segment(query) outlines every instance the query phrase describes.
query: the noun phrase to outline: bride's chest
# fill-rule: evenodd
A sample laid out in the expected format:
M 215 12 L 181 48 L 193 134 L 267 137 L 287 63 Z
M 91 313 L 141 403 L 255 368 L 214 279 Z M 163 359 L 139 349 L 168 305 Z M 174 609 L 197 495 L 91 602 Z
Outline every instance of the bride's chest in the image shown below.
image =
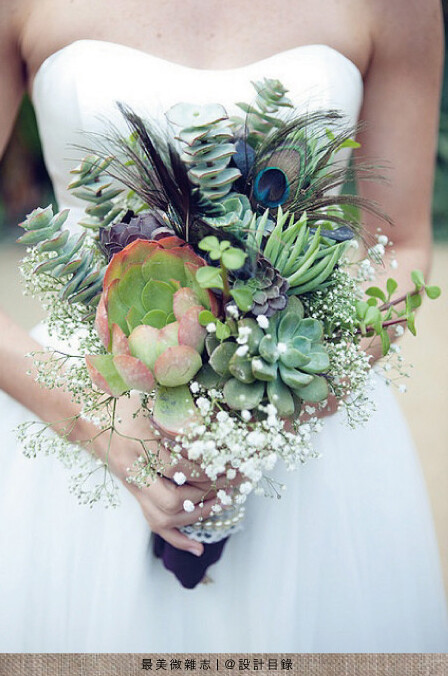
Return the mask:
M 167 60 L 197 68 L 220 69 L 238 67 L 303 44 L 327 44 L 351 58 L 363 73 L 369 58 L 369 28 L 362 2 L 351 0 L 266 0 L 168 0 L 97 0 L 93 3 L 89 0 L 24 0 L 28 10 L 23 20 L 21 45 L 31 81 L 41 63 L 51 54 L 68 44 L 81 39 L 101 40 L 124 44 Z

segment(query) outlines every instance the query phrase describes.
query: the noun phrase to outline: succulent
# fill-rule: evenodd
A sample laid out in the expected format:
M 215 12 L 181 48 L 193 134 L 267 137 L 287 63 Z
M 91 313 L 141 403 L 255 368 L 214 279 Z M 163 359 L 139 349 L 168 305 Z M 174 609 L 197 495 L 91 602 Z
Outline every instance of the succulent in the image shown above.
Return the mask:
M 185 103 L 179 103 L 170 108 L 166 115 L 170 123 L 182 128 L 178 135 L 178 139 L 185 144 L 181 159 L 189 168 L 188 175 L 192 183 L 198 186 L 203 196 L 210 201 L 220 200 L 228 194 L 233 184 L 241 175 L 240 171 L 235 167 L 229 167 L 230 160 L 235 151 L 232 128 L 225 109 L 220 104 L 196 105 Z
M 253 105 L 241 102 L 237 104 L 247 115 L 246 120 L 237 120 L 247 131 L 247 140 L 253 146 L 258 145 L 271 132 L 273 128 L 281 128 L 284 124 L 283 120 L 278 117 L 278 113 L 281 108 L 293 108 L 292 102 L 286 95 L 287 91 L 279 80 L 266 78 L 261 81 L 254 82 L 252 83 L 257 92 L 257 96 Z
M 262 329 L 255 319 L 246 318 L 238 322 L 239 336 L 238 343 L 234 337 L 221 343 L 208 341 L 210 355 L 209 366 L 204 368 L 197 378 L 209 387 L 215 384 L 223 385 L 224 398 L 229 407 L 236 410 L 256 408 L 259 404 L 268 402 L 274 405 L 282 417 L 290 417 L 299 409 L 302 401 L 318 402 L 324 400 L 328 394 L 327 380 L 323 375 L 329 368 L 329 358 L 322 341 L 323 329 L 321 321 L 305 317 L 303 305 L 297 298 L 291 297 L 286 312 L 278 313 L 271 318 L 267 330 Z
M 68 187 L 75 197 L 89 203 L 85 210 L 85 216 L 80 223 L 83 227 L 94 230 L 105 227 L 116 219 L 120 214 L 124 212 L 122 204 L 116 202 L 116 198 L 122 193 L 123 189 L 112 185 L 109 176 L 105 180 L 103 177 L 112 161 L 112 157 L 101 158 L 96 155 L 89 154 L 82 161 L 71 173 L 77 177 Z
M 253 214 L 248 196 L 241 194 L 232 192 L 220 202 L 221 210 L 219 215 L 203 217 L 205 222 L 215 227 L 228 227 L 237 226 L 238 230 L 242 230 L 248 227 L 251 221 Z
M 154 421 L 164 432 L 176 432 L 190 420 L 195 419 L 197 413 L 187 384 L 202 366 L 201 354 L 204 346 L 205 330 L 198 321 L 199 313 L 206 308 L 217 314 L 217 302 L 211 292 L 202 289 L 195 283 L 195 272 L 204 263 L 189 246 L 176 237 L 168 237 L 155 242 L 136 240 L 114 256 L 107 269 L 104 281 L 104 289 L 97 309 L 96 328 L 108 354 L 86 356 L 86 361 L 93 383 L 115 398 L 132 389 L 150 392 L 155 388 Z
M 60 299 L 72 303 L 83 303 L 88 309 L 86 317 L 91 316 L 98 301 L 101 293 L 105 267 L 96 260 L 94 250 L 85 246 L 87 236 L 87 232 L 71 235 L 68 229 L 63 229 L 69 210 L 64 210 L 53 215 L 53 208 L 49 205 L 46 209 L 37 208 L 29 215 L 21 225 L 26 231 L 17 241 L 27 245 L 36 245 L 39 252 L 47 252 L 53 254 L 48 259 L 35 267 L 33 274 L 48 274 L 61 282 Z
M 260 255 L 257 260 L 255 275 L 243 285 L 236 283 L 233 288 L 239 288 L 242 286 L 249 289 L 252 294 L 253 304 L 250 311 L 254 316 L 264 315 L 269 318 L 277 312 L 285 309 L 288 303 L 288 297 L 287 292 L 289 288 L 289 283 L 273 266 L 267 259 Z
M 132 211 L 124 217 L 122 221 L 106 228 L 101 227 L 99 231 L 99 239 L 101 248 L 110 261 L 114 254 L 119 252 L 129 244 L 138 239 L 149 241 L 150 240 L 156 240 L 173 235 L 174 231 L 165 220 L 161 212 L 154 210 L 134 216 Z
M 288 212 L 284 212 L 278 207 L 275 226 L 268 234 L 266 228 L 267 212 L 259 219 L 253 219 L 250 225 L 250 235 L 263 255 L 289 284 L 288 295 L 297 295 L 314 291 L 327 285 L 329 279 L 335 267 L 346 250 L 350 239 L 353 235 L 348 227 L 341 227 L 335 230 L 309 226 L 306 212 L 298 221 Z M 332 228 L 331 223 L 327 223 L 328 228 Z

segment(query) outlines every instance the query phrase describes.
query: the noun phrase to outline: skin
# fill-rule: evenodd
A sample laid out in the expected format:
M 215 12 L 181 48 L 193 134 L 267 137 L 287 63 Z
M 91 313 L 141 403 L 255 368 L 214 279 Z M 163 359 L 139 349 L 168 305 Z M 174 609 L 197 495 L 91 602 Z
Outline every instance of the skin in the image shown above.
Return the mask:
M 361 119 L 368 123 L 360 138 L 363 157 L 390 165 L 389 184 L 376 183 L 360 185 L 360 194 L 378 202 L 395 223 L 395 228 L 381 224 L 383 232 L 393 240 L 399 267 L 394 275 L 403 291 L 409 288 L 410 270 L 418 268 L 428 273 L 431 241 L 430 211 L 443 53 L 440 0 L 315 0 L 311 3 L 304 0 L 226 0 L 170 0 L 94 0 L 3 0 L 0 5 L 0 153 L 7 143 L 23 93 L 31 90 L 34 74 L 48 56 L 73 41 L 86 38 L 121 43 L 174 62 L 198 68 L 232 68 L 254 62 L 271 55 L 303 44 L 327 44 L 347 56 L 362 72 L 365 89 Z M 182 535 L 176 528 L 208 515 L 214 499 L 205 475 L 179 488 L 169 478 L 180 469 L 189 477 L 194 466 L 186 460 L 181 468 L 176 467 L 143 491 L 124 482 L 137 499 L 152 530 L 177 547 L 200 555 L 203 547 Z M 42 419 L 52 422 L 76 414 L 76 406 L 60 391 L 45 391 L 25 374 L 30 362 L 24 355 L 39 346 L 6 316 L 0 314 L 0 386 Z M 135 443 L 114 439 L 109 460 L 114 473 L 125 482 L 126 471 L 140 451 Z M 120 402 L 123 433 L 148 436 L 148 422 L 131 420 L 132 402 Z M 73 430 L 73 442 L 90 438 L 96 431 L 84 421 Z M 205 494 L 208 499 L 190 515 L 184 512 L 181 505 L 186 498 L 197 504 Z M 104 459 L 107 441 L 100 437 L 93 450 Z M 374 234 L 379 223 L 374 217 L 366 217 L 366 225 Z

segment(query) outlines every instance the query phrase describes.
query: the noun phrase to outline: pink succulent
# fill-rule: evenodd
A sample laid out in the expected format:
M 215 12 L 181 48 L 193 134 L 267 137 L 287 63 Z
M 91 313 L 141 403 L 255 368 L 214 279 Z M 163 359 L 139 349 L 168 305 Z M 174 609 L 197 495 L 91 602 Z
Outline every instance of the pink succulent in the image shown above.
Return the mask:
M 206 264 L 190 247 L 177 237 L 173 236 L 156 241 L 136 240 L 113 257 L 106 271 L 102 294 L 97 310 L 95 326 L 108 354 L 86 356 L 86 362 L 92 381 L 98 388 L 116 398 L 132 389 L 148 392 L 155 390 L 154 417 L 156 423 L 165 431 L 176 432 L 198 414 L 187 385 L 202 366 L 201 354 L 204 348 L 205 329 L 199 324 L 198 315 L 205 308 L 218 314 L 218 302 L 210 291 L 201 289 L 195 279 L 196 269 Z

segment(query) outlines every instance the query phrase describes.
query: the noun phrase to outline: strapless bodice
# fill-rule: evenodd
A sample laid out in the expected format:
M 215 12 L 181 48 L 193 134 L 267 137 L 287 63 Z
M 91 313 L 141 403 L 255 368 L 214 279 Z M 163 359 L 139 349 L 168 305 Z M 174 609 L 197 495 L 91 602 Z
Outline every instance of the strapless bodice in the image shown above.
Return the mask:
M 92 138 L 88 139 L 81 132 L 104 132 L 110 122 L 121 129 L 122 123 L 115 101 L 122 101 L 160 125 L 164 124 L 164 112 L 172 105 L 180 101 L 200 103 L 221 102 L 230 114 L 237 112 L 236 101 L 253 101 L 255 93 L 250 82 L 265 77 L 280 79 L 289 91 L 288 95 L 300 110 L 337 109 L 345 115 L 350 125 L 357 121 L 361 104 L 363 88 L 361 75 L 356 65 L 341 53 L 326 45 L 311 45 L 294 48 L 242 67 L 223 70 L 198 69 L 167 61 L 136 49 L 115 43 L 93 40 L 79 40 L 64 47 L 46 59 L 39 69 L 34 80 L 32 96 L 42 143 L 45 162 L 54 186 L 55 194 L 60 208 L 68 206 L 77 212 L 81 204 L 66 189 L 70 179 L 70 171 L 84 154 L 74 146 L 92 144 Z

